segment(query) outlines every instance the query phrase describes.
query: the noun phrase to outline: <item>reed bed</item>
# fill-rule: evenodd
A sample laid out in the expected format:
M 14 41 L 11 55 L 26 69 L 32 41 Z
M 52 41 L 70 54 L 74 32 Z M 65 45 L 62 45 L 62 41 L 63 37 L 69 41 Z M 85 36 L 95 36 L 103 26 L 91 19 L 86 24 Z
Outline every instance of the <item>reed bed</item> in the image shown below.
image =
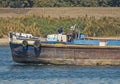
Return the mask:
M 102 17 L 98 19 L 98 18 L 91 16 L 93 17 L 83 16 L 84 17 L 71 18 L 70 16 L 62 17 L 57 18 L 49 16 L 47 17 L 41 16 L 29 15 L 25 15 L 27 16 L 17 17 L 1 17 L 0 20 L 0 36 L 1 38 L 6 37 L 8 37 L 8 34 L 11 32 L 29 33 L 30 33 L 34 35 L 34 36 L 38 36 L 45 37 L 48 35 L 46 34 L 52 34 L 57 33 L 57 29 L 60 27 L 63 27 L 64 33 L 68 33 L 71 26 L 73 26 L 75 24 L 77 25 L 76 28 L 77 31 L 83 33 L 85 33 L 87 36 L 102 37 L 120 36 L 120 18 L 118 17 Z

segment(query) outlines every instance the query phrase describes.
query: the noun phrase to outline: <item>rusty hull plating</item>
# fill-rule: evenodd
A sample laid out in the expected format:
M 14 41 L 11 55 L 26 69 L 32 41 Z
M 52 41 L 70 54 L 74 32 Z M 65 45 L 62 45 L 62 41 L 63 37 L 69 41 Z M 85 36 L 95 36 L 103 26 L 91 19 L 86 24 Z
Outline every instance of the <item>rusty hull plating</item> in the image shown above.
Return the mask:
M 120 64 L 120 46 L 100 46 L 82 45 L 78 45 L 60 44 L 48 44 L 40 43 L 42 44 L 38 47 L 34 47 L 34 45 L 30 44 L 24 47 L 21 43 L 10 42 L 10 46 L 12 54 L 12 56 L 14 61 L 20 63 L 28 63 L 43 64 L 47 64 L 64 65 L 77 65 L 86 66 L 90 66 L 103 65 L 101 66 L 108 65 L 115 65 L 119 66 Z

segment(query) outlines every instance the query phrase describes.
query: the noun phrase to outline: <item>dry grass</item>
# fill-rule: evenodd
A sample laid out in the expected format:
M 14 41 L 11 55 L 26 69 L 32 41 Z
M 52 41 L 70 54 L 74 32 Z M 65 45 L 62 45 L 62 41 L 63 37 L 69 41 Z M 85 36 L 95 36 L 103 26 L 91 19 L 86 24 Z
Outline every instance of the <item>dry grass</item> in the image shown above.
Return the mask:
M 0 8 L 0 17 L 14 17 L 18 16 L 31 15 L 39 16 L 48 17 L 48 16 L 52 17 L 56 17 L 56 18 L 60 17 L 64 17 L 68 16 L 72 18 L 80 17 L 88 15 L 86 16 L 90 17 L 93 16 L 97 18 L 108 16 L 106 17 L 120 17 L 120 8 L 118 7 L 61 7 L 59 8 Z

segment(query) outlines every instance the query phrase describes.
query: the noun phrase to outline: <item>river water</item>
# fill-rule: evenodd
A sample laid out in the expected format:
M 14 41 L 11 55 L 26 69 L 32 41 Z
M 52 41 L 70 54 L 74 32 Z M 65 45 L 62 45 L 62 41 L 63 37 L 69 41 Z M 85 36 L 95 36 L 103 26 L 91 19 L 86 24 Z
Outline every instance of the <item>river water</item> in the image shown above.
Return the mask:
M 13 62 L 11 55 L 10 49 L 9 46 L 1 46 L 0 49 L 0 84 L 120 84 L 120 66 L 113 66 L 115 67 L 107 66 L 96 67 L 86 66 L 66 66 L 48 65 L 30 65 L 20 64 Z

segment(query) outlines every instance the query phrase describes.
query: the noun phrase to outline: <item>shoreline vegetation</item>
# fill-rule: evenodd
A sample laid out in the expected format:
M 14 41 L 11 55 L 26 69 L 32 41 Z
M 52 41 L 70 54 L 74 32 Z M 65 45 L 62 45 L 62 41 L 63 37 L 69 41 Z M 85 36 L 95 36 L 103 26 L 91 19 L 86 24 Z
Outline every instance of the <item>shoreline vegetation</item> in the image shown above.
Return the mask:
M 45 37 L 49 34 L 53 34 L 57 33 L 57 29 L 60 27 L 62 27 L 64 31 L 64 33 L 68 33 L 70 27 L 76 24 L 76 31 L 83 33 L 90 37 L 116 37 L 120 36 L 120 16 L 119 18 L 111 17 L 102 17 L 98 19 L 97 19 L 94 17 L 89 17 L 87 16 L 75 18 L 68 17 L 52 18 L 50 16 L 48 17 L 42 17 L 36 16 L 32 15 L 34 16 L 17 17 L 16 17 L 8 18 L 10 17 L 0 18 L 0 38 L 4 38 L 9 36 L 7 35 L 11 32 L 28 33 L 30 33 L 34 35 L 34 36 L 41 37 Z
M 0 7 L 7 7 L 16 8 L 20 8 L 35 7 L 120 7 L 120 1 L 118 0 L 16 0 L 18 1 L 14 0 L 2 0 L 0 3 Z

